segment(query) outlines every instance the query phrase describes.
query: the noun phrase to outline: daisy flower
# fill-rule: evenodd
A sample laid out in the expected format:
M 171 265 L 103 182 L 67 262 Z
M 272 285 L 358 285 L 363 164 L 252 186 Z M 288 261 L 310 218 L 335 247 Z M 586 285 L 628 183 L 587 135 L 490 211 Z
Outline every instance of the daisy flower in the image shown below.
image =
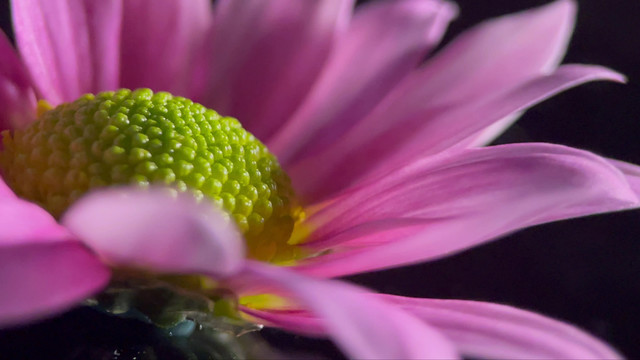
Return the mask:
M 234 313 L 256 322 L 304 334 L 331 337 L 349 357 L 360 358 L 454 358 L 462 356 L 509 358 L 619 358 L 611 347 L 570 325 L 505 305 L 459 300 L 414 299 L 376 293 L 329 278 L 437 259 L 479 245 L 521 228 L 557 220 L 638 206 L 639 168 L 582 151 L 553 144 L 519 144 L 483 147 L 532 105 L 560 91 L 591 80 L 625 81 L 623 75 L 595 65 L 559 65 L 572 31 L 576 6 L 573 1 L 560 0 L 536 9 L 488 21 L 464 33 L 436 54 L 430 54 L 458 10 L 453 3 L 439 0 L 374 1 L 354 9 L 352 1 L 220 0 L 213 5 L 207 0 L 15 0 L 11 2 L 17 51 L 5 36 L 0 39 L 0 126 L 2 133 L 0 200 L 0 327 L 13 326 L 59 313 L 124 279 L 135 286 L 160 279 L 174 287 L 215 301 L 222 291 L 233 294 Z

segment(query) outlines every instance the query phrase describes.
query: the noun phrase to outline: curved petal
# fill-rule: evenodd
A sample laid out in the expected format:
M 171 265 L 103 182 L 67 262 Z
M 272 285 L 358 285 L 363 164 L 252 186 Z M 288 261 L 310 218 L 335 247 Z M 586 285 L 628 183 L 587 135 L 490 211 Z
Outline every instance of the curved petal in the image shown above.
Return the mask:
M 555 69 L 564 55 L 574 26 L 576 10 L 576 3 L 572 0 L 559 0 L 541 7 L 489 20 L 462 34 L 425 64 L 423 68 L 397 90 L 398 93 L 411 94 L 404 104 L 418 105 L 415 100 L 429 101 L 431 106 L 465 103 L 482 98 L 491 93 L 500 92 L 537 76 L 548 74 Z
M 293 160 L 298 151 L 308 152 L 328 144 L 367 114 L 397 83 L 414 69 L 425 56 L 440 40 L 450 20 L 456 16 L 457 8 L 453 3 L 437 0 L 400 0 L 396 1 L 380 1 L 368 3 L 358 8 L 344 36 L 339 39 L 318 81 L 305 101 L 274 139 L 269 141 L 269 147 L 283 163 Z
M 11 4 L 17 44 L 22 55 L 40 92 L 46 99 L 54 104 L 74 100 L 84 93 L 105 90 L 112 90 L 118 87 L 119 65 L 119 42 L 122 6 L 121 1 L 61 0 L 12 0 Z
M 0 202 L 10 199 L 12 199 L 16 198 L 16 196 L 3 179 L 0 176 Z
M 248 0 L 242 1 L 222 0 L 218 2 L 214 46 L 215 55 L 209 91 L 203 103 L 221 113 L 239 119 L 245 128 L 262 140 L 267 139 L 292 113 L 307 93 L 318 76 L 331 50 L 336 36 L 347 25 L 353 0 L 323 0 L 313 1 L 279 0 L 274 1 Z
M 292 321 L 298 324 L 293 330 L 300 330 L 300 323 L 305 322 L 315 329 L 322 328 L 342 349 L 349 357 L 361 359 L 418 359 L 435 358 L 450 359 L 459 357 L 448 340 L 430 327 L 397 308 L 368 295 L 366 291 L 341 282 L 308 278 L 299 275 L 284 268 L 273 267 L 253 262 L 249 262 L 240 277 L 253 283 L 251 291 L 273 291 L 294 301 L 303 308 L 301 321 Z M 286 322 L 279 322 L 276 315 L 273 319 L 276 326 L 282 326 Z M 309 315 L 316 317 L 320 321 L 304 320 Z
M 168 91 L 174 94 L 192 98 L 194 90 L 192 88 L 203 74 L 199 72 L 205 64 L 200 63 L 207 58 L 205 53 L 208 49 L 205 45 L 205 41 L 210 42 L 210 34 L 213 23 L 213 10 L 210 0 L 138 0 L 123 2 L 122 44 L 120 60 L 122 65 L 120 80 L 122 87 L 133 89 L 143 87 L 147 87 L 157 91 Z
M 437 108 L 425 107 L 422 112 L 404 114 L 400 107 L 395 117 L 382 117 L 380 113 L 374 114 L 351 131 L 349 135 L 334 145 L 327 151 L 293 166 L 288 171 L 299 193 L 311 200 L 319 199 L 344 188 L 356 180 L 368 175 L 375 174 L 388 173 L 412 160 L 446 150 L 475 134 L 497 121 L 527 108 L 559 92 L 588 81 L 599 80 L 625 81 L 623 76 L 608 69 L 596 66 L 578 65 L 566 65 L 549 75 L 534 78 L 506 91 L 487 97 L 481 101 L 451 107 Z
M 387 295 L 372 295 L 398 305 L 403 309 L 433 326 L 451 339 L 462 354 L 474 358 L 509 359 L 620 359 L 621 355 L 605 343 L 569 324 L 527 311 L 503 305 L 473 301 L 410 298 Z
M 411 159 L 445 150 L 455 145 L 472 135 L 482 136 L 482 131 L 491 131 L 491 126 L 548 98 L 558 93 L 590 81 L 606 80 L 622 83 L 626 82 L 625 76 L 610 69 L 598 66 L 569 64 L 561 66 L 554 73 L 533 79 L 494 97 L 467 107 L 462 107 L 454 111 L 450 111 L 444 116 L 429 120 L 429 124 L 420 130 L 417 135 L 402 145 L 402 149 L 389 158 L 387 164 L 380 165 L 380 171 L 385 171 L 385 166 L 399 162 L 406 162 Z
M 0 328 L 16 325 L 49 316 L 67 309 L 103 287 L 109 279 L 109 271 L 97 258 L 78 242 L 45 211 L 36 205 L 18 198 L 6 188 L 5 183 L 0 180 L 0 184 L 7 189 L 0 194 Z
M 0 246 L 25 244 L 35 242 L 48 242 L 53 240 L 71 237 L 67 230 L 58 224 L 54 218 L 47 212 L 35 204 L 19 199 L 9 191 L 5 191 L 0 196 Z M 0 181 L 1 186 L 5 184 Z
M 612 159 L 608 159 L 609 162 L 618 169 L 624 174 L 631 187 L 636 194 L 640 194 L 640 168 L 638 165 L 632 164 L 617 160 Z
M 320 337 L 325 336 L 327 332 L 320 318 L 317 317 L 307 311 L 298 309 L 256 309 L 242 305 L 239 307 L 242 312 L 255 320 L 259 323 L 266 324 L 272 327 L 276 327 L 299 334 L 304 334 L 310 336 Z
M 0 107 L 2 111 L 0 114 L 0 131 L 21 127 L 27 125 L 31 120 L 35 118 L 36 106 L 36 96 L 31 80 L 21 59 L 19 58 L 5 34 L 0 31 L 0 53 L 2 56 L 0 59 Z M 0 141 L 0 150 L 2 145 Z
M 237 271 L 244 260 L 244 248 L 241 236 L 222 212 L 207 203 L 196 204 L 195 199 L 187 195 L 173 196 L 168 189 L 156 189 L 145 191 L 138 189 L 111 189 L 93 193 L 81 199 L 65 214 L 62 222 L 108 263 L 133 267 L 149 268 L 158 272 L 183 273 L 208 273 L 220 276 L 227 276 Z
M 464 106 L 509 89 L 533 78 L 547 74 L 555 68 L 564 54 L 574 25 L 576 6 L 573 0 L 560 0 L 542 7 L 488 21 L 466 32 L 427 62 L 423 68 L 410 75 L 390 93 L 376 108 L 371 115 L 360 121 L 355 131 L 346 135 L 347 139 L 369 138 L 375 133 L 385 138 L 375 140 L 376 146 L 382 141 L 406 141 L 419 124 L 397 125 L 413 118 L 423 122 L 431 116 L 442 109 Z M 380 132 L 380 121 L 388 126 Z M 357 142 L 350 149 L 357 149 L 361 143 Z M 349 149 L 342 149 L 339 154 L 344 154 Z M 362 162 L 366 162 L 365 157 L 357 157 Z M 303 157 L 299 156 L 295 161 L 302 161 Z M 372 151 L 368 148 L 363 154 Z M 491 118 L 490 122 L 499 121 Z M 285 162 L 289 160 L 285 155 Z
M 106 285 L 110 277 L 109 270 L 92 254 L 77 241 L 52 241 L 51 242 L 27 243 L 9 245 L 0 244 L 0 322 L 0 328 L 21 324 L 50 316 L 63 311 L 80 302 L 87 297 L 97 292 Z
M 440 258 L 480 244 L 515 230 L 545 222 L 638 206 L 638 196 L 624 175 L 604 159 L 584 151 L 551 144 L 514 144 L 467 150 L 415 163 L 392 174 L 346 193 L 310 216 L 308 221 L 314 232 L 307 245 L 317 250 L 334 249 L 335 253 L 312 258 L 297 266 L 299 270 L 323 276 L 335 276 L 395 266 Z
M 488 126 L 480 132 L 469 137 L 458 144 L 459 147 L 471 147 L 488 145 L 510 127 L 522 116 L 523 112 L 516 112 L 501 119 Z

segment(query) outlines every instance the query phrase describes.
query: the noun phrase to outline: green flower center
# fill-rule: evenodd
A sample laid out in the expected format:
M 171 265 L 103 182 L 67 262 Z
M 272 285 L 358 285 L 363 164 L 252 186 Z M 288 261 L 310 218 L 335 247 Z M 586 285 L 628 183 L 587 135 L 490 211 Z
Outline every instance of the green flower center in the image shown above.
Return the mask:
M 221 116 L 214 111 L 192 101 L 163 92 L 153 93 L 150 89 L 122 90 L 85 95 L 73 102 L 62 104 L 41 114 L 37 120 L 25 129 L 2 132 L 3 149 L 0 153 L 0 165 L 5 180 L 19 196 L 34 201 L 58 217 L 77 199 L 90 190 L 106 186 L 130 184 L 146 187 L 152 184 L 168 185 L 181 192 L 191 192 L 200 199 L 211 199 L 230 214 L 246 238 L 250 257 L 267 261 L 285 261 L 296 257 L 297 248 L 287 243 L 300 212 L 289 179 L 275 158 L 260 141 L 244 129 L 236 119 Z

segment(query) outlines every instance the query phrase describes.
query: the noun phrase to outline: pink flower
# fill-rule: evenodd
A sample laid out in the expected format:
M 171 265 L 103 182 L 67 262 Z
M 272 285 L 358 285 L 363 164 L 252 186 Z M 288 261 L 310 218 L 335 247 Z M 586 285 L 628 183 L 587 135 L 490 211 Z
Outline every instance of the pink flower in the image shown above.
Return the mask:
M 307 217 L 293 235 L 313 255 L 284 268 L 245 259 L 245 244 L 238 231 L 227 223 L 216 209 L 183 196 L 175 200 L 158 190 L 146 192 L 121 188 L 93 192 L 71 206 L 59 224 L 45 210 L 18 197 L 0 181 L 0 326 L 11 326 L 61 312 L 106 287 L 112 267 L 135 267 L 159 273 L 207 275 L 238 295 L 243 313 L 254 320 L 304 334 L 329 336 L 350 356 L 357 358 L 454 358 L 462 354 L 477 357 L 614 358 L 620 356 L 607 345 L 569 325 L 511 307 L 472 301 L 416 299 L 377 294 L 326 278 L 426 261 L 454 254 L 529 225 L 639 206 L 640 170 L 633 165 L 606 160 L 588 152 L 551 144 L 524 144 L 482 147 L 530 106 L 562 90 L 592 80 L 625 81 L 622 75 L 598 66 L 559 64 L 574 24 L 575 2 L 560 0 L 540 8 L 486 22 L 468 31 L 422 64 L 421 60 L 438 42 L 457 10 L 452 3 L 436 0 L 402 0 L 370 3 L 353 11 L 349 0 L 288 1 L 220 0 L 212 12 L 209 0 L 101 0 L 12 0 L 18 55 L 5 37 L 0 39 L 0 129 L 22 128 L 35 119 L 38 98 L 55 105 L 78 98 L 83 93 L 126 88 L 148 87 L 184 96 L 238 119 L 277 155 L 305 205 Z M 286 302 L 251 303 L 249 295 L 276 294 Z

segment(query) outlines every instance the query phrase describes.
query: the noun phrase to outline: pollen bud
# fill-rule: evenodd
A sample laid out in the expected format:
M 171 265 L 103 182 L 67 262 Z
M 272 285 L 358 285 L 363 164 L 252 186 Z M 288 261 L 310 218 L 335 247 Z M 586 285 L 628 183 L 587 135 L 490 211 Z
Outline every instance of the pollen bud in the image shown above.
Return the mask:
M 216 112 L 190 100 L 163 92 L 155 93 L 148 89 L 122 90 L 85 95 L 75 101 L 49 109 L 43 108 L 38 120 L 26 128 L 2 132 L 3 149 L 0 153 L 0 164 L 4 178 L 18 195 L 39 204 L 58 217 L 77 199 L 89 190 L 106 186 L 130 184 L 146 187 L 153 184 L 167 185 L 181 192 L 191 191 L 196 197 L 212 200 L 228 212 L 247 239 L 250 252 L 255 257 L 266 261 L 274 256 L 279 246 L 286 245 L 294 223 L 295 198 L 289 179 L 273 156 L 261 142 L 243 128 L 236 119 L 221 116 Z M 266 244 L 275 251 L 253 251 L 258 248 L 264 249 Z

